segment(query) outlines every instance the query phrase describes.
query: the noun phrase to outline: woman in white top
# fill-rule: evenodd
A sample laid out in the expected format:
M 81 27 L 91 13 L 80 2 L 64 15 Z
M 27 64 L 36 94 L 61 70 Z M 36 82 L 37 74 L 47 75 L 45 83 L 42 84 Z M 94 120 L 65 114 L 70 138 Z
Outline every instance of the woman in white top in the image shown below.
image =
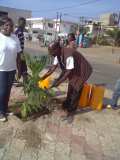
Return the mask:
M 0 121 L 6 121 L 6 115 L 8 107 L 8 103 L 10 95 L 11 89 L 15 74 L 17 68 L 19 78 L 20 76 L 20 71 L 19 73 L 20 63 L 20 54 L 19 54 L 21 51 L 20 43 L 17 37 L 12 33 L 13 31 L 13 22 L 11 18 L 9 18 L 7 17 L 2 19 L 2 29 L 0 35 Z

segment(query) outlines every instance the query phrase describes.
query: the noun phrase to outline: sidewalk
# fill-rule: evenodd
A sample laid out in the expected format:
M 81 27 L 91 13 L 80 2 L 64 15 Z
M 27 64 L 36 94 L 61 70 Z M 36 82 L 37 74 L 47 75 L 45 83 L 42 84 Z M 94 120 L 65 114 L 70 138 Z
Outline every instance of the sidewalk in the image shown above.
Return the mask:
M 119 160 L 120 154 L 120 110 L 105 109 L 99 112 L 98 111 L 78 112 L 77 113 L 74 118 L 74 121 L 70 124 L 66 121 L 62 121 L 61 116 L 65 114 L 62 110 L 56 109 L 51 115 L 47 115 L 39 117 L 35 120 L 30 120 L 26 122 L 22 122 L 20 119 L 15 116 L 8 116 L 8 122 L 0 123 L 0 160 Z M 25 99 L 21 88 L 17 87 L 12 87 L 11 102 L 18 100 Z M 112 90 L 106 90 L 105 97 L 107 99 L 111 98 Z M 63 91 L 65 90 L 66 84 L 62 84 L 60 89 Z M 114 63 L 112 59 L 114 55 L 112 55 L 109 59 L 110 63 Z M 102 59 L 100 54 L 97 59 Z
M 62 121 L 60 116 L 65 113 L 61 110 L 56 109 L 52 114 L 53 115 L 48 115 L 40 117 L 35 120 L 31 120 L 26 122 L 23 122 L 15 116 L 8 117 L 8 122 L 4 123 L 0 123 L 0 160 L 119 160 L 120 154 L 120 110 L 115 111 L 110 109 L 105 109 L 99 112 L 97 111 L 79 112 L 75 115 L 73 123 L 70 124 L 66 121 Z M 12 102 L 16 99 L 20 99 L 24 97 L 21 88 L 17 87 L 13 87 L 12 91 L 11 100 Z M 105 95 L 109 98 L 111 96 L 109 91 L 107 91 Z

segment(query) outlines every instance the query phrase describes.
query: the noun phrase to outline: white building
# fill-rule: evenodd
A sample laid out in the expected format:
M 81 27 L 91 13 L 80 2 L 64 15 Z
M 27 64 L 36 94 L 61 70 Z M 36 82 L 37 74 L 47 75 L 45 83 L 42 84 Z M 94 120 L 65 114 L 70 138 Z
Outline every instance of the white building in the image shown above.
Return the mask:
M 13 19 L 15 26 L 17 24 L 19 17 L 30 18 L 31 16 L 31 11 L 27 10 L 19 9 L 12 8 L 0 6 L 0 18 L 7 16 Z
M 61 22 L 58 18 L 58 20 L 56 19 L 47 19 L 42 17 L 40 18 L 27 18 L 27 20 L 28 28 L 33 32 L 31 33 L 42 34 L 47 38 L 52 40 L 48 40 L 50 41 L 54 40 L 58 35 L 62 36 L 66 35 L 71 32 L 75 32 L 77 25 L 76 23 L 75 23 L 64 21 Z
M 27 20 L 27 25 L 28 29 L 32 34 L 33 40 L 37 40 L 38 35 L 44 36 L 44 38 L 48 41 L 52 41 L 54 39 L 55 35 L 55 29 L 56 31 L 54 21 L 50 19 L 46 19 L 42 17 L 39 18 L 29 18 L 25 19 Z
M 117 26 L 119 22 L 120 15 L 117 13 L 105 13 L 107 14 L 103 14 L 100 16 L 100 20 L 102 23 L 102 25 L 107 26 Z

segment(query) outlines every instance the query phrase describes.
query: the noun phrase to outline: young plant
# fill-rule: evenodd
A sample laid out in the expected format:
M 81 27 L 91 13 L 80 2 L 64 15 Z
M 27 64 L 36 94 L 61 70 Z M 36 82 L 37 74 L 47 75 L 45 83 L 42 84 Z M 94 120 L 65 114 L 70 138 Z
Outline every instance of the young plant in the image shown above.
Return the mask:
M 27 54 L 26 55 L 25 57 L 27 65 L 30 70 L 30 72 L 27 77 L 26 79 L 23 83 L 23 87 L 25 95 L 27 95 L 27 100 L 22 104 L 21 109 L 21 114 L 22 118 L 26 118 L 32 114 L 33 113 L 42 111 L 47 110 L 48 112 L 52 110 L 53 110 L 53 106 L 51 102 L 53 94 L 53 91 L 49 91 L 52 93 L 48 94 L 48 92 L 44 89 L 39 87 L 39 82 L 40 78 L 39 76 L 41 71 L 45 68 L 49 61 L 49 60 L 48 56 L 44 56 L 36 57 L 34 55 L 34 57 Z

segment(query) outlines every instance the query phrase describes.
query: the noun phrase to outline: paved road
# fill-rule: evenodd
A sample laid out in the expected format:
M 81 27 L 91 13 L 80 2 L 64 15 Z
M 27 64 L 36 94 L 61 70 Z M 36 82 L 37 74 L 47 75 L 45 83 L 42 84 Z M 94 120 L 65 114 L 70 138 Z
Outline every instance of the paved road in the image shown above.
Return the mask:
M 107 88 L 112 89 L 113 89 L 117 79 L 120 77 L 120 66 L 115 64 L 107 64 L 106 62 L 106 64 L 102 62 L 94 61 L 90 60 L 91 63 L 93 67 L 94 71 L 92 76 L 90 80 L 93 82 L 91 83 L 105 83 L 107 87 Z

